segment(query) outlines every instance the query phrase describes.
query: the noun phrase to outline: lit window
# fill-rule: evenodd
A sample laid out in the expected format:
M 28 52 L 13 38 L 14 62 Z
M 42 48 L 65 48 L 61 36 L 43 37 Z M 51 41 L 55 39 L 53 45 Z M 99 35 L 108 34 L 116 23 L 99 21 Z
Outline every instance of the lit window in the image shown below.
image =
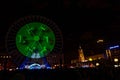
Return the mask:
M 5 57 L 8 58 L 8 56 Z
M 2 57 L 5 58 L 5 56 Z
M 11 56 L 8 57 L 11 58 Z
M 101 59 L 101 57 L 98 57 L 98 59 Z

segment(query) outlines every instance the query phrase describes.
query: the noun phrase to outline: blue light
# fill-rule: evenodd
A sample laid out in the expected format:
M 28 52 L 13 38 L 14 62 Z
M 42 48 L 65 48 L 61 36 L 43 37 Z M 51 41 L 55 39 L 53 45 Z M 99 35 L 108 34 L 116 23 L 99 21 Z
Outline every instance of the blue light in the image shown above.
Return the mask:
M 41 58 L 40 57 L 39 53 L 34 53 L 31 55 L 31 59 L 32 57 L 33 59 L 35 58 L 39 59 L 37 58 Z
M 44 64 L 41 64 L 41 65 L 37 63 L 34 63 L 30 65 L 26 68 L 29 69 L 33 69 L 31 70 L 36 69 L 52 69 L 52 68 Z
M 36 63 L 32 64 L 27 68 L 32 69 L 41 69 L 41 65 L 40 65 Z
M 108 48 L 111 49 L 118 48 L 120 46 L 118 45 L 114 46 Z

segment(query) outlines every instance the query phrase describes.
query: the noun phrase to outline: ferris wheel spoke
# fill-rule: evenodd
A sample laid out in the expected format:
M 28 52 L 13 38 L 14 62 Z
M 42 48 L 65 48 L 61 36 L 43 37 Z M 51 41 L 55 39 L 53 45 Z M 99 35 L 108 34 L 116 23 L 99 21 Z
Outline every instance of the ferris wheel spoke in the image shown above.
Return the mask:
M 42 49 L 42 45 L 37 41 L 37 43 L 36 43 L 39 49 Z
M 26 24 L 26 27 L 27 25 L 26 30 L 29 35 L 35 36 L 36 35 L 32 32 L 33 28 L 30 28 L 28 24 Z
M 30 49 L 35 49 L 36 41 L 35 41 L 33 42 L 32 43 L 32 44 L 28 45 L 32 48 Z

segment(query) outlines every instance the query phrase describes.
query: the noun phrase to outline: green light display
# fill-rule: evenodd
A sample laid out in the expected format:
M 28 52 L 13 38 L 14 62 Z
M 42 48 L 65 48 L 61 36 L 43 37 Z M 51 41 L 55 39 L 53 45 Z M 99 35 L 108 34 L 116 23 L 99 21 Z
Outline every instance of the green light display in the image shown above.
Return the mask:
M 32 55 L 36 53 L 40 54 L 39 55 L 39 59 L 40 58 L 45 56 L 52 51 L 55 45 L 55 35 L 53 31 L 46 25 L 42 23 L 38 22 L 32 22 L 27 24 L 26 24 L 20 28 L 21 29 L 17 32 L 16 37 L 16 45 L 18 49 L 23 55 L 29 57 L 30 59 Z

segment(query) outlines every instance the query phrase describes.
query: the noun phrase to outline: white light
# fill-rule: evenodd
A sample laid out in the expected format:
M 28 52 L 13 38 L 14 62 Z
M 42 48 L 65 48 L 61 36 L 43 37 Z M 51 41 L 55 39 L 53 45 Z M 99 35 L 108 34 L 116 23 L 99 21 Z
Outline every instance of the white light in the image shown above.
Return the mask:
M 12 71 L 12 69 L 9 69 L 9 71 Z
M 114 62 L 118 62 L 118 58 L 114 58 Z
M 114 67 L 118 67 L 118 65 L 114 65 Z
M 31 64 L 31 65 L 27 67 L 30 69 L 40 69 L 41 67 L 41 65 L 36 63 L 33 63 L 35 64 Z
M 45 65 L 41 65 L 42 70 L 43 69 L 47 67 Z
M 38 58 L 36 59 L 40 58 L 40 57 L 39 53 L 33 53 L 31 57 L 32 58 Z
M 101 64 L 97 63 L 96 62 L 96 66 L 99 66 Z
M 47 69 L 53 69 L 51 67 L 47 67 Z
M 75 68 L 72 66 L 70 66 L 70 68 Z
M 25 65 L 25 68 L 28 69 L 29 67 L 29 65 Z
M 83 65 L 82 68 L 88 68 L 90 66 L 88 65 Z
M 20 69 L 18 67 L 15 69 Z
M 103 40 L 101 39 L 96 42 L 98 43 L 103 42 Z

